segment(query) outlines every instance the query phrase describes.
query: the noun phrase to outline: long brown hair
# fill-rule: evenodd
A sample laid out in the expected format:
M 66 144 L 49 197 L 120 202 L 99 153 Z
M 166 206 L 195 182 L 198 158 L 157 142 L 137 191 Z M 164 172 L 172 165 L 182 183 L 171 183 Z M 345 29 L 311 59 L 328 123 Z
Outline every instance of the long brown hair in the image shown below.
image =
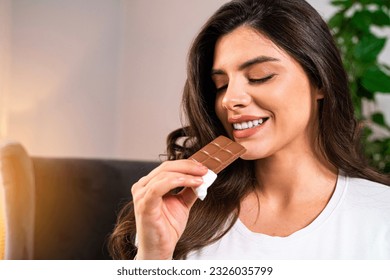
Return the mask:
M 320 153 L 333 165 L 342 170 L 349 176 L 363 178 L 390 185 L 390 176 L 381 174 L 369 167 L 361 153 L 360 140 L 360 129 L 354 117 L 354 111 L 348 87 L 348 81 L 340 56 L 328 27 L 319 14 L 305 0 L 234 0 L 224 5 L 207 21 L 194 41 L 189 53 L 187 79 L 184 90 L 182 104 L 187 125 L 171 133 L 167 140 L 167 150 L 168 160 L 186 158 L 219 135 L 227 135 L 214 110 L 215 96 L 215 88 L 210 75 L 213 61 L 214 49 L 217 39 L 243 25 L 250 26 L 265 35 L 300 63 L 313 85 L 322 90 L 324 96 L 319 105 L 319 133 L 318 137 Z M 203 247 L 222 237 L 236 221 L 240 208 L 240 201 L 255 187 L 254 162 L 239 159 L 221 173 L 203 202 L 197 201 L 191 210 L 187 226 L 175 249 L 174 259 L 184 259 L 189 252 Z M 119 216 L 117 225 L 109 240 L 109 245 L 112 257 L 122 259 L 133 259 L 136 253 L 135 238 L 136 232 L 133 206 L 130 201 L 122 210 Z M 178 144 L 179 140 L 185 139 L 184 144 Z

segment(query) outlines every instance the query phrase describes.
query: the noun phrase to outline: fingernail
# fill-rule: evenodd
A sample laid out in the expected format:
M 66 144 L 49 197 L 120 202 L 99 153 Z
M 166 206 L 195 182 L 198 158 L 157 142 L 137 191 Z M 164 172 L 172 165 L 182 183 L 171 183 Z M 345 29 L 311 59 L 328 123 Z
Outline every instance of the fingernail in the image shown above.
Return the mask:
M 198 166 L 203 166 L 203 164 L 199 162 L 194 159 L 192 159 L 194 163 L 195 162 Z
M 194 184 L 199 184 L 203 183 L 203 179 L 201 178 L 193 178 L 192 181 Z
M 206 171 L 208 170 L 208 168 L 202 164 L 202 165 L 199 166 L 200 169 Z
M 201 163 L 195 160 L 193 160 L 197 165 L 200 169 L 200 170 L 205 171 L 207 171 L 209 169 Z

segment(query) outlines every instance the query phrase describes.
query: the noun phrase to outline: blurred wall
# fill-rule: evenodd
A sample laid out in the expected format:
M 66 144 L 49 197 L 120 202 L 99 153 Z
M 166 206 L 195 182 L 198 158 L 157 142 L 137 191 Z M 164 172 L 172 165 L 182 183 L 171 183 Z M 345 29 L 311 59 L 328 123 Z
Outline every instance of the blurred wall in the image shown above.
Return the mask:
M 185 61 L 190 43 L 204 22 L 225 0 L 155 0 L 151 1 L 133 0 L 0 0 L 0 106 L 1 114 L 0 131 L 3 137 L 11 138 L 22 142 L 30 154 L 42 156 L 118 158 L 154 160 L 165 150 L 165 139 L 167 134 L 180 126 L 180 98 L 185 79 Z M 310 0 L 311 4 L 327 19 L 334 11 L 325 1 Z M 381 98 L 381 104 L 385 107 L 390 121 L 390 98 Z M 390 49 L 389 44 L 381 59 L 390 64 Z
M 6 136 L 22 142 L 31 154 L 61 156 L 107 156 L 115 154 L 115 141 L 116 121 L 115 116 L 117 100 L 119 65 L 119 58 L 118 54 L 122 36 L 122 14 L 119 1 L 93 0 L 72 1 L 54 0 L 16 0 L 10 2 L 10 37 L 10 62 L 8 67 L 7 102 L 7 123 Z

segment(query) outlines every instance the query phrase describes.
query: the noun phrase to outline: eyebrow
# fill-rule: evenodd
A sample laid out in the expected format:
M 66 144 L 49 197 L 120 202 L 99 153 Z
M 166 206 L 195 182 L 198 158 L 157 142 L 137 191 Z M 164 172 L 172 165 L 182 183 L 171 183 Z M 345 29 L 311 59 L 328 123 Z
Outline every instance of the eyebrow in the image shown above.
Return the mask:
M 256 64 L 265 63 L 265 62 L 280 61 L 279 59 L 267 56 L 260 56 L 255 58 L 254 58 L 247 61 L 241 64 L 238 68 L 241 71 L 247 68 Z M 225 74 L 225 72 L 221 70 L 216 69 L 212 69 L 211 74 L 212 75 L 220 75 Z

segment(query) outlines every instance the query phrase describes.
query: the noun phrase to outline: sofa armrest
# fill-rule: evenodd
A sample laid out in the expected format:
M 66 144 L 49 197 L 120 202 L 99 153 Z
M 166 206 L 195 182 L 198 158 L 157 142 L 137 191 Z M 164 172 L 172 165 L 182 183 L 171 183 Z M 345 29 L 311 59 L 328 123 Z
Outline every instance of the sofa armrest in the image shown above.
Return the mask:
M 0 205 L 2 214 L 4 228 L 1 232 L 5 233 L 3 253 L 5 259 L 33 259 L 34 227 L 35 205 L 35 189 L 33 169 L 31 159 L 21 144 L 17 142 L 3 140 L 0 145 L 0 188 L 1 196 Z

